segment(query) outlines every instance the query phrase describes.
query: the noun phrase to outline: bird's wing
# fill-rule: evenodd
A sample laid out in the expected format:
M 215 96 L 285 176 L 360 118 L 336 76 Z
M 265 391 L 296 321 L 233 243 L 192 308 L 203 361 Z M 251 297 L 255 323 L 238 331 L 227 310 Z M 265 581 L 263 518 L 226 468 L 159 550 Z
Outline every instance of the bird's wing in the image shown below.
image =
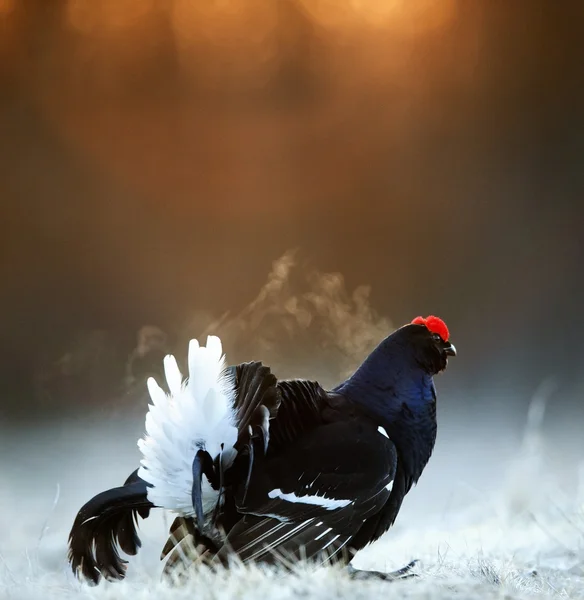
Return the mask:
M 407 488 L 408 481 L 404 473 L 403 466 L 398 455 L 397 467 L 394 477 L 391 493 L 386 503 L 381 510 L 368 518 L 358 532 L 351 541 L 351 547 L 354 552 L 357 552 L 383 535 L 394 523 L 400 510 L 403 500 L 409 488 Z
M 322 414 L 323 408 L 329 403 L 329 394 L 317 382 L 304 380 L 284 380 L 278 382 L 277 387 L 281 398 L 281 402 L 276 419 L 271 423 L 271 437 L 268 455 L 276 455 L 295 441 L 300 436 L 320 425 L 324 422 Z
M 389 496 L 396 467 L 396 449 L 385 433 L 380 431 L 372 422 L 364 419 L 353 419 L 323 425 L 302 436 L 284 452 L 254 469 L 247 494 L 236 496 L 239 512 L 247 515 L 229 532 L 224 546 L 218 554 L 219 560 L 227 560 L 233 552 L 243 561 L 258 560 L 272 563 L 280 558 L 313 558 L 318 556 L 325 560 L 340 551 L 351 539 L 367 519 L 383 508 Z
M 147 484 L 134 471 L 122 486 L 105 491 L 94 497 L 81 508 L 76 517 L 69 536 L 69 547 L 68 558 L 74 573 L 79 573 L 96 585 L 103 576 L 108 579 L 124 579 L 127 562 L 120 557 L 118 548 L 129 555 L 135 555 L 141 545 L 137 530 L 137 517 L 147 518 L 153 505 L 147 498 Z

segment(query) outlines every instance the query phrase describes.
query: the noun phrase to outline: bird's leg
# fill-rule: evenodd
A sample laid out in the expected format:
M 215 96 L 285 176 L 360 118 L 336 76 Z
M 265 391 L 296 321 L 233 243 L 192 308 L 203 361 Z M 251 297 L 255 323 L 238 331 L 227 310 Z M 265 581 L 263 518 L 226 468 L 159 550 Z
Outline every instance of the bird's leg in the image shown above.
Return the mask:
M 419 576 L 417 574 L 412 572 L 412 570 L 419 561 L 417 560 L 413 560 L 404 567 L 395 571 L 387 573 L 376 571 L 368 571 L 356 569 L 349 565 L 347 567 L 350 577 L 354 579 L 379 579 L 389 581 L 402 580 Z

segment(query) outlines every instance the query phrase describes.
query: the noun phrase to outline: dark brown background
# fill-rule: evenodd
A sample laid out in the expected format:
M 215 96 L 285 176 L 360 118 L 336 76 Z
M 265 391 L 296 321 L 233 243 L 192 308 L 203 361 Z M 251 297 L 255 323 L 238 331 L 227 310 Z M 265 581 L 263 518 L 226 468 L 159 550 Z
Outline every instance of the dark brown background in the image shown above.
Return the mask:
M 460 355 L 440 386 L 461 403 L 513 403 L 522 408 L 545 377 L 557 378 L 556 411 L 582 407 L 584 355 L 584 239 L 584 120 L 583 3 L 528 0 L 362 1 L 334 0 L 158 1 L 0 0 L 0 276 L 2 409 L 7 417 L 23 407 L 29 415 L 40 406 L 34 375 L 68 351 L 75 337 L 96 329 L 108 332 L 123 363 L 139 326 L 152 322 L 173 335 L 196 308 L 239 311 L 257 295 L 274 260 L 293 247 L 322 272 L 342 272 L 349 290 L 363 283 L 372 286 L 371 305 L 397 326 L 419 314 L 437 313 L 447 320 Z M 70 402 L 99 402 L 95 398 L 75 396 Z

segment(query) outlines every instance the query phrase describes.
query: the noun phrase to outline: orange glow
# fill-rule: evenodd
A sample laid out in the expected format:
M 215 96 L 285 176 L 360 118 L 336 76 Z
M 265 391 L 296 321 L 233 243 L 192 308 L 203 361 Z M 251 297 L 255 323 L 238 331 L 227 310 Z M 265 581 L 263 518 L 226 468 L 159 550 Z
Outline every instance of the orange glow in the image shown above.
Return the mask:
M 335 28 L 349 28 L 360 25 L 391 29 L 397 33 L 408 34 L 419 34 L 443 27 L 454 17 L 456 9 L 455 0 L 352 0 L 342 3 L 337 0 L 300 0 L 307 13 L 318 22 L 325 26 Z
M 208 72 L 213 73 L 218 77 L 232 76 L 242 65 L 250 66 L 255 70 L 269 63 L 276 53 L 278 18 L 276 3 L 259 0 L 247 0 L 244 5 L 226 0 L 207 0 L 203 2 L 195 2 L 191 0 L 174 0 L 170 16 L 182 66 L 187 72 L 193 63 L 193 58 L 202 51 L 209 52 L 205 61 Z M 230 53 L 226 60 L 221 50 L 228 48 Z M 200 63 L 193 66 L 198 69 L 202 68 Z M 201 51 L 201 45 L 207 46 Z
M 16 0 L 0 0 L 0 16 L 5 16 L 11 13 L 14 9 Z
M 361 25 L 391 29 L 403 33 L 421 33 L 442 27 L 450 21 L 456 10 L 456 0 L 298 0 L 298 4 L 306 14 L 323 26 L 334 28 L 350 28 Z M 244 3 L 232 0 L 174 0 L 169 7 L 173 28 L 182 47 L 190 46 L 194 37 L 215 38 L 219 44 L 227 38 L 246 38 L 253 46 L 267 37 L 277 24 L 277 3 L 260 0 L 248 0 Z M 84 33 L 106 33 L 117 32 L 133 26 L 158 9 L 156 0 L 102 0 L 94 3 L 87 0 L 69 0 L 67 7 L 69 23 L 75 29 Z M 11 11 L 16 0 L 0 0 L 0 14 Z
M 354 20 L 354 11 L 348 2 L 340 2 L 337 0 L 299 0 L 299 4 L 301 4 L 305 12 L 315 21 L 324 27 L 335 28 L 345 27 Z
M 263 40 L 273 29 L 277 24 L 277 19 L 275 3 L 267 3 L 262 0 L 247 0 L 243 5 L 229 0 L 207 0 L 203 2 L 195 2 L 191 0 L 174 0 L 171 13 L 173 28 L 181 44 L 188 45 L 191 39 L 197 35 L 216 40 L 218 45 L 233 39 L 246 39 L 252 43 Z
M 69 0 L 67 7 L 67 17 L 71 27 L 82 33 L 106 34 L 120 32 L 138 23 L 151 13 L 155 5 L 155 0 L 104 0 L 93 2 L 89 0 Z
M 176 197 L 178 209 L 195 196 L 217 201 L 222 210 L 237 211 L 233 204 L 241 203 L 241 211 L 275 196 L 279 203 L 312 204 L 322 198 L 340 196 L 354 184 L 356 175 L 370 170 L 370 156 L 382 150 L 388 139 L 407 139 L 419 115 L 409 98 L 424 88 L 425 54 L 408 52 L 427 43 L 420 33 L 444 26 L 455 16 L 455 0 L 151 0 L 69 0 L 67 17 L 80 36 L 73 36 L 72 52 L 63 55 L 67 78 L 62 85 L 48 85 L 39 101 L 60 136 L 94 167 L 139 193 L 158 198 Z M 160 49 L 172 56 L 170 74 L 157 62 Z M 397 102 L 392 100 L 392 81 L 408 92 Z M 363 113 L 364 90 L 374 90 L 376 99 Z M 157 91 L 159 73 L 163 72 L 168 94 Z M 296 183 L 310 180 L 310 190 Z M 375 121 L 374 131 L 366 124 Z

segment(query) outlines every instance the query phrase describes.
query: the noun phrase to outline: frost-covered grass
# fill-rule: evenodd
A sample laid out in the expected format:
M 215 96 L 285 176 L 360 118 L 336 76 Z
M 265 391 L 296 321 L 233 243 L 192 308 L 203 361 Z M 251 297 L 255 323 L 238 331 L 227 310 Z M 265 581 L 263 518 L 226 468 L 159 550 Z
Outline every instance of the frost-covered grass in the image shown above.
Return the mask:
M 138 455 L 135 443 L 141 432 L 142 422 L 127 424 L 68 423 L 50 427 L 0 432 L 0 599 L 143 599 L 257 599 L 328 598 L 357 600 L 381 597 L 428 598 L 584 598 L 584 490 L 578 458 L 582 450 L 581 438 L 558 454 L 548 450 L 558 446 L 545 438 L 516 435 L 500 427 L 494 437 L 492 425 L 479 432 L 453 423 L 442 425 L 435 455 L 418 486 L 408 495 L 396 526 L 383 538 L 356 557 L 355 567 L 385 571 L 397 569 L 413 559 L 420 559 L 419 578 L 394 583 L 350 580 L 346 573 L 335 568 L 311 569 L 304 567 L 291 574 L 258 567 L 221 572 L 197 571 L 186 586 L 171 588 L 160 582 L 161 565 L 157 557 L 166 538 L 167 517 L 157 514 L 141 524 L 143 547 L 138 557 L 131 558 L 126 581 L 90 587 L 75 580 L 66 563 L 66 538 L 76 512 L 94 493 L 119 484 L 135 466 Z

